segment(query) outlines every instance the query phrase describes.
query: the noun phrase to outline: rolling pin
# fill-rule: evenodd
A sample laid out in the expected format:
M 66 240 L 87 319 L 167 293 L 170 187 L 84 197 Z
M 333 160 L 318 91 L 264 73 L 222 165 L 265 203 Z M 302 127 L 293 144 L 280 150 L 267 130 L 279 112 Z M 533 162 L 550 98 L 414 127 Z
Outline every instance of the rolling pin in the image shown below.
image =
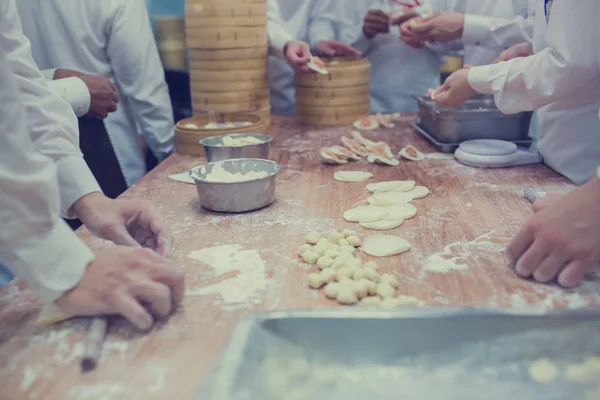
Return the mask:
M 108 326 L 108 322 L 106 317 L 97 317 L 92 319 L 88 331 L 88 335 L 85 344 L 84 350 L 81 361 L 81 369 L 85 372 L 93 370 L 97 366 L 98 362 L 101 357 Z
M 525 189 L 524 192 L 524 196 L 531 204 L 535 203 L 535 201 L 542 197 L 543 197 L 547 194 L 545 192 L 534 189 Z

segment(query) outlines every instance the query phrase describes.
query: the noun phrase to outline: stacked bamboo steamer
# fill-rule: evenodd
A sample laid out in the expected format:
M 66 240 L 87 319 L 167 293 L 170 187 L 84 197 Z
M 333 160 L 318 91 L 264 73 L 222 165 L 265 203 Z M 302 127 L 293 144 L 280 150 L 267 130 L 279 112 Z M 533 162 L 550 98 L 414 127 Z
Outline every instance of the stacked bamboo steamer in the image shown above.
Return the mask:
M 268 44 L 266 26 L 266 12 L 267 8 L 265 0 L 186 0 L 186 28 L 192 102 L 195 115 L 202 114 L 212 111 L 218 113 L 254 113 L 268 122 L 270 118 L 269 87 L 267 73 Z
M 326 75 L 314 73 L 308 74 L 296 74 L 295 79 L 296 103 L 296 114 L 301 122 L 313 125 L 343 125 L 350 124 L 362 117 L 370 114 L 370 74 L 371 70 L 369 62 L 363 58 L 322 58 L 329 73 Z
M 257 115 L 241 114 L 226 114 L 224 113 L 219 115 L 214 122 L 207 116 L 197 116 L 185 119 L 178 122 L 175 127 L 175 141 L 177 153 L 202 157 L 204 154 L 203 146 L 199 144 L 200 140 L 210 137 L 220 135 L 243 133 L 255 133 L 266 132 L 268 127 L 266 121 Z M 230 123 L 245 123 L 244 125 L 228 128 L 206 129 L 205 126 L 211 122 L 221 124 Z
M 174 68 L 186 68 L 185 25 L 184 18 L 173 16 L 164 16 L 156 18 L 155 27 L 157 45 L 163 66 Z

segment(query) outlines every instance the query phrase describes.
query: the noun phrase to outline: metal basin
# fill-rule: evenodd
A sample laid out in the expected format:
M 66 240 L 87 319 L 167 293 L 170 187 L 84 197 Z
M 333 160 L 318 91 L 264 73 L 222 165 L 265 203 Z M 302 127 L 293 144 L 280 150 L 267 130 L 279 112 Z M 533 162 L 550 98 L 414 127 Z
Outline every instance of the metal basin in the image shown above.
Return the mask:
M 213 162 L 225 160 L 247 158 L 264 159 L 268 159 L 269 155 L 269 147 L 273 137 L 262 134 L 244 133 L 242 134 L 236 134 L 213 136 L 199 141 L 199 144 L 203 146 L 207 160 L 207 162 Z M 222 146 L 224 137 L 236 138 L 253 137 L 262 141 L 262 143 L 242 146 Z
M 191 170 L 190 176 L 195 182 L 202 207 L 212 211 L 236 213 L 246 212 L 259 209 L 268 206 L 275 200 L 275 177 L 281 169 L 281 165 L 273 161 L 261 159 L 249 159 L 245 158 L 215 162 L 199 166 Z M 267 177 L 240 182 L 211 182 L 206 179 L 218 163 L 227 171 L 231 173 L 268 172 Z

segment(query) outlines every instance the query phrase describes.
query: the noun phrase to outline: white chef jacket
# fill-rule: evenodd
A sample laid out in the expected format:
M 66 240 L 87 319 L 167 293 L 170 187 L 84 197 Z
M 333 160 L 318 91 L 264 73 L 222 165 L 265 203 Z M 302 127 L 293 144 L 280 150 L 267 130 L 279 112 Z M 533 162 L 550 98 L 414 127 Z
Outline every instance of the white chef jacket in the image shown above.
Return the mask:
M 295 114 L 295 106 L 294 71 L 283 59 L 273 56 L 269 57 L 269 78 L 271 105 L 272 112 L 275 114 Z M 313 6 L 317 0 L 274 0 L 278 3 L 281 20 L 288 34 L 297 40 L 308 41 L 307 32 Z
M 40 68 L 45 70 L 59 68 L 73 69 L 88 74 L 102 75 L 111 80 L 117 89 L 119 97 L 118 110 L 104 119 L 105 126 L 126 181 L 129 186 L 137 182 L 146 172 L 145 159 L 138 140 L 138 126 L 149 147 L 160 161 L 174 151 L 174 126 L 172 108 L 161 62 L 151 28 L 145 0 L 19 0 L 18 4 L 25 34 L 31 40 L 33 56 Z M 53 69 L 48 74 L 55 74 Z
M 283 60 L 285 59 L 284 50 L 287 43 L 294 39 L 284 26 L 284 23 L 281 16 L 278 0 L 267 0 L 267 32 L 270 50 L 271 54 Z
M 501 52 L 513 45 L 526 41 L 531 41 L 533 36 L 533 29 L 535 14 L 535 0 L 430 0 L 435 12 L 444 11 L 454 11 L 465 15 L 462 39 L 446 44 L 435 44 L 430 48 L 444 50 L 451 50 L 464 49 L 465 64 L 474 65 L 484 65 L 489 64 L 498 57 Z
M 412 96 L 426 95 L 428 89 L 439 85 L 440 69 L 443 62 L 443 57 L 428 49 L 414 49 L 401 41 L 399 27 L 391 26 L 389 34 L 381 34 L 372 39 L 366 38 L 363 33 L 363 21 L 369 10 L 374 9 L 392 13 L 401 8 L 391 0 L 356 1 L 352 0 L 319 0 L 315 5 L 315 17 L 310 26 L 310 40 L 313 45 L 322 40 L 337 39 L 350 44 L 362 52 L 371 64 L 371 111 L 386 113 L 408 111 L 416 111 L 418 107 L 416 101 Z
M 534 42 L 537 52 L 535 56 L 515 59 L 501 64 L 474 68 L 469 73 L 469 83 L 478 92 L 494 94 L 498 107 L 507 114 L 542 107 L 537 111 L 540 128 L 538 147 L 548 165 L 578 184 L 582 184 L 593 178 L 597 167 L 600 163 L 600 121 L 598 117 L 600 106 L 600 32 L 598 25 L 600 14 L 600 4 L 595 0 L 580 0 L 576 2 L 565 0 L 555 0 L 552 9 L 552 16 L 547 27 L 543 9 L 545 1 L 539 0 Z M 545 34 L 545 42 L 537 37 Z
M 0 46 L 10 63 L 18 83 L 26 113 L 29 132 L 36 150 L 49 157 L 55 162 L 61 194 L 60 210 L 63 217 L 73 217 L 67 213 L 72 205 L 79 199 L 89 193 L 101 191 L 94 177 L 87 166 L 80 151 L 77 121 L 69 105 L 51 92 L 46 81 L 32 59 L 29 42 L 22 32 L 16 5 L 14 0 L 0 0 Z
M 87 266 L 94 258 L 93 253 L 79 240 L 68 226 L 60 217 L 59 212 L 61 207 L 56 171 L 60 164 L 39 152 L 26 123 L 27 115 L 24 108 L 21 94 L 2 45 L 0 49 L 0 132 L 0 217 L 0 258 L 8 263 L 16 274 L 24 279 L 44 302 L 51 302 L 78 283 L 85 273 Z M 8 6 L 9 0 L 0 0 L 0 28 L 7 22 L 5 11 L 11 10 L 14 4 Z M 36 89 L 33 83 L 29 89 Z

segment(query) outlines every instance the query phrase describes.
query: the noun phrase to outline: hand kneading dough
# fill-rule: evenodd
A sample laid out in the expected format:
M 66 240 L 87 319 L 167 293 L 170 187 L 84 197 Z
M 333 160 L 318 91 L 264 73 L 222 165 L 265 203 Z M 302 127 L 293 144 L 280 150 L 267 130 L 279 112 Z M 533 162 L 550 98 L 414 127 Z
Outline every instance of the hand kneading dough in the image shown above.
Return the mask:
M 362 251 L 367 254 L 376 257 L 386 257 L 402 253 L 410 250 L 411 246 L 406 240 L 397 236 L 389 235 L 373 235 L 365 238 L 362 247 Z
M 371 172 L 359 171 L 338 171 L 334 173 L 334 179 L 338 181 L 345 182 L 360 182 L 364 181 L 373 177 L 373 175 Z
M 416 185 L 415 181 L 389 181 L 385 182 L 381 182 L 369 184 L 366 187 L 367 191 L 374 193 L 376 192 L 399 191 L 409 191 L 413 189 Z
M 344 219 L 349 222 L 365 222 L 376 221 L 385 218 L 387 215 L 387 211 L 384 210 L 383 207 L 379 207 L 361 206 L 346 211 L 343 215 Z
M 404 219 L 400 219 L 392 220 L 383 219 L 383 220 L 368 222 L 360 222 L 360 226 L 366 229 L 377 230 L 391 230 L 397 228 L 403 224 Z

